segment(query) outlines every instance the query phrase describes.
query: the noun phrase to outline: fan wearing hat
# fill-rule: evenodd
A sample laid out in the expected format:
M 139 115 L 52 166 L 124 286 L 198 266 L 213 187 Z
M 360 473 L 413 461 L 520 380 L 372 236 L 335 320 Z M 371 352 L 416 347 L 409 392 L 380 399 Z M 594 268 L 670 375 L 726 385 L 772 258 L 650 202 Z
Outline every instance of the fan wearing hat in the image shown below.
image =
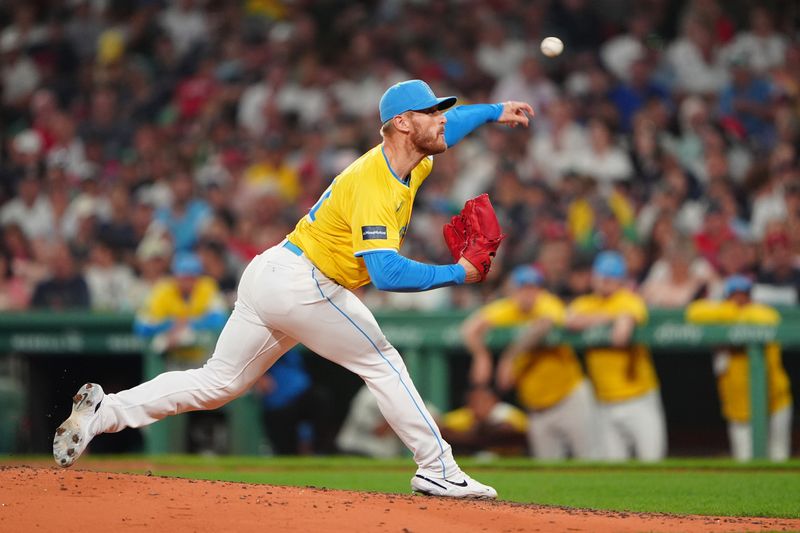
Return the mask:
M 594 403 L 593 394 L 573 350 L 567 344 L 549 348 L 540 344 L 552 327 L 564 324 L 565 307 L 561 300 L 542 287 L 544 280 L 540 271 L 533 266 L 521 265 L 512 270 L 506 282 L 506 295 L 475 311 L 464 323 L 461 330 L 472 357 L 471 380 L 473 386 L 486 386 L 491 383 L 493 358 L 485 341 L 486 335 L 496 328 L 525 326 L 516 339 L 502 354 L 497 365 L 496 381 L 499 391 L 507 391 L 515 386 L 519 401 L 529 412 L 528 441 L 532 455 L 541 459 L 561 459 L 569 457 L 589 459 L 594 457 L 593 435 Z
M 194 367 L 208 355 L 206 349 L 196 343 L 196 333 L 206 331 L 219 332 L 228 316 L 228 310 L 224 297 L 213 278 L 203 275 L 202 264 L 198 256 L 192 253 L 178 253 L 173 260 L 171 268 L 171 276 L 156 284 L 135 318 L 134 327 L 135 332 L 144 337 L 153 340 L 155 348 L 170 355 L 168 365 L 173 369 Z
M 749 393 L 749 363 L 746 348 L 742 346 L 719 347 L 714 353 L 713 362 L 723 416 L 727 421 L 731 452 L 734 458 L 740 461 L 752 460 L 752 435 Z M 686 310 L 686 321 L 699 324 L 730 324 L 777 325 L 780 321 L 780 314 L 772 307 L 751 301 L 753 283 L 749 278 L 741 275 L 733 275 L 724 280 L 724 299 L 720 301 L 705 299 L 694 302 Z M 792 397 L 789 379 L 782 363 L 781 348 L 778 342 L 767 343 L 764 353 L 767 371 L 769 421 L 768 444 L 768 457 L 774 461 L 784 461 L 789 457 L 791 446 Z
M 584 331 L 601 326 L 610 327 L 610 345 L 590 348 L 586 352 L 587 371 L 594 387 L 598 403 L 599 444 L 602 456 L 609 460 L 622 460 L 632 457 L 644 461 L 659 461 L 666 455 L 666 426 L 659 389 L 659 382 L 647 347 L 633 342 L 632 336 L 637 325 L 647 322 L 647 309 L 643 298 L 626 287 L 627 270 L 624 258 L 617 251 L 603 251 L 596 256 L 592 266 L 592 293 L 575 299 L 567 310 L 566 327 L 575 331 Z

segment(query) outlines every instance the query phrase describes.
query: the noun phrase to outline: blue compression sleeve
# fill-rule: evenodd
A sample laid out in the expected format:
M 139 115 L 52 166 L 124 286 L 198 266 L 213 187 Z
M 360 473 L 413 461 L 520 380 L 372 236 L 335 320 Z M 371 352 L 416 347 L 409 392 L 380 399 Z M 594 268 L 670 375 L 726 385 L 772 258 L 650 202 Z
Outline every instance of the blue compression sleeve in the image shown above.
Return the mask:
M 192 328 L 198 330 L 221 330 L 230 315 L 228 313 L 220 310 L 212 310 L 191 322 Z
M 160 322 L 154 323 L 149 322 L 136 318 L 133 327 L 135 334 L 148 338 L 153 337 L 159 334 L 167 331 L 173 326 L 174 322 L 173 320 L 165 320 Z
M 428 290 L 446 286 L 464 284 L 466 273 L 464 267 L 458 264 L 446 265 L 430 265 L 411 260 L 393 251 L 375 251 L 362 254 L 372 282 L 379 290 L 399 292 L 415 292 Z
M 472 105 L 464 105 L 453 108 L 444 113 L 447 120 L 445 127 L 445 139 L 448 147 L 452 147 L 470 133 L 480 126 L 489 122 L 498 120 L 502 113 L 503 109 L 503 104 L 476 104 Z

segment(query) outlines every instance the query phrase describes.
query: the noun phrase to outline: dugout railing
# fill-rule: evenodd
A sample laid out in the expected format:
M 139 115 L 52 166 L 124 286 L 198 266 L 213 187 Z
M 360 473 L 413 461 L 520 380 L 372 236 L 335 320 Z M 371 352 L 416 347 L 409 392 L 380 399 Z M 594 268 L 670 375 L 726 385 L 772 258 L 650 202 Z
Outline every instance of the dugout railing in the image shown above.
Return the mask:
M 25 313 L 0 313 L 0 354 L 15 354 L 36 365 L 36 357 L 42 355 L 71 357 L 133 355 L 143 357 L 143 379 L 148 379 L 165 370 L 164 357 L 132 332 L 133 315 L 127 314 L 105 314 L 85 312 L 29 312 Z M 781 323 L 775 327 L 750 325 L 704 326 L 685 323 L 682 311 L 653 309 L 647 326 L 637 328 L 634 340 L 648 345 L 661 355 L 682 350 L 711 350 L 716 346 L 746 346 L 750 365 L 750 392 L 754 457 L 765 458 L 768 424 L 766 374 L 763 349 L 766 343 L 777 341 L 785 348 L 800 348 L 800 309 L 783 309 Z M 460 327 L 467 313 L 460 311 L 426 313 L 393 311 L 375 313 L 387 337 L 400 351 L 422 396 L 442 410 L 449 409 L 450 389 L 449 358 L 464 351 Z M 258 454 L 261 438 L 260 408 L 250 393 L 225 406 L 231 436 L 230 451 L 235 454 Z M 569 343 L 578 350 L 609 343 L 608 328 L 600 327 L 577 333 L 555 330 L 547 336 L 547 344 Z M 171 419 L 152 424 L 144 432 L 146 452 L 154 454 L 165 453 L 175 450 Z M 513 329 L 493 331 L 488 340 L 491 349 L 500 350 L 513 337 Z M 0 403 L 0 420 L 17 420 L 19 417 L 3 417 L 3 407 L 12 405 L 9 399 Z M 0 433 L 13 434 L 14 427 L 0 427 Z

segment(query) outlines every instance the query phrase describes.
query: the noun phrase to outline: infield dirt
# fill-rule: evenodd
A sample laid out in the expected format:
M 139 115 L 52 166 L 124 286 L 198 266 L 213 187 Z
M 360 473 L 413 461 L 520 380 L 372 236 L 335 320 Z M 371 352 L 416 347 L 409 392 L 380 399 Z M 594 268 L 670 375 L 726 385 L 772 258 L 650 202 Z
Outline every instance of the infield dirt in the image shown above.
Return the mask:
M 585 532 L 719 532 L 800 530 L 800 520 L 666 515 L 596 511 L 494 502 L 456 501 L 428 497 L 210 481 L 205 481 L 81 470 L 62 470 L 52 467 L 0 466 L 0 531 L 17 532 L 127 532 L 147 530 L 180 533 L 208 531 L 219 532 L 378 532 L 427 533 L 572 531 Z

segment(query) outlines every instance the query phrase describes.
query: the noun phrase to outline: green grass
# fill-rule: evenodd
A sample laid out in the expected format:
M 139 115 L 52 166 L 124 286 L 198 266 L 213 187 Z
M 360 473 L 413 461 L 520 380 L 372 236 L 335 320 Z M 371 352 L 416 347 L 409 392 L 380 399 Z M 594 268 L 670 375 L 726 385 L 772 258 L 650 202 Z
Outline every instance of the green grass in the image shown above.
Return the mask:
M 460 464 L 477 478 L 496 487 L 502 499 L 510 501 L 598 509 L 708 515 L 800 518 L 800 461 L 796 460 L 781 464 L 762 462 L 739 464 L 729 460 L 703 459 L 670 460 L 656 464 L 539 463 L 525 459 L 509 459 L 486 461 L 463 459 Z M 407 493 L 414 466 L 411 460 L 380 461 L 360 458 L 289 458 L 167 456 L 146 459 L 153 474 L 189 478 L 372 491 Z M 111 470 L 120 470 L 117 460 L 140 460 L 140 457 L 116 457 L 107 459 L 92 457 L 94 465 Z

